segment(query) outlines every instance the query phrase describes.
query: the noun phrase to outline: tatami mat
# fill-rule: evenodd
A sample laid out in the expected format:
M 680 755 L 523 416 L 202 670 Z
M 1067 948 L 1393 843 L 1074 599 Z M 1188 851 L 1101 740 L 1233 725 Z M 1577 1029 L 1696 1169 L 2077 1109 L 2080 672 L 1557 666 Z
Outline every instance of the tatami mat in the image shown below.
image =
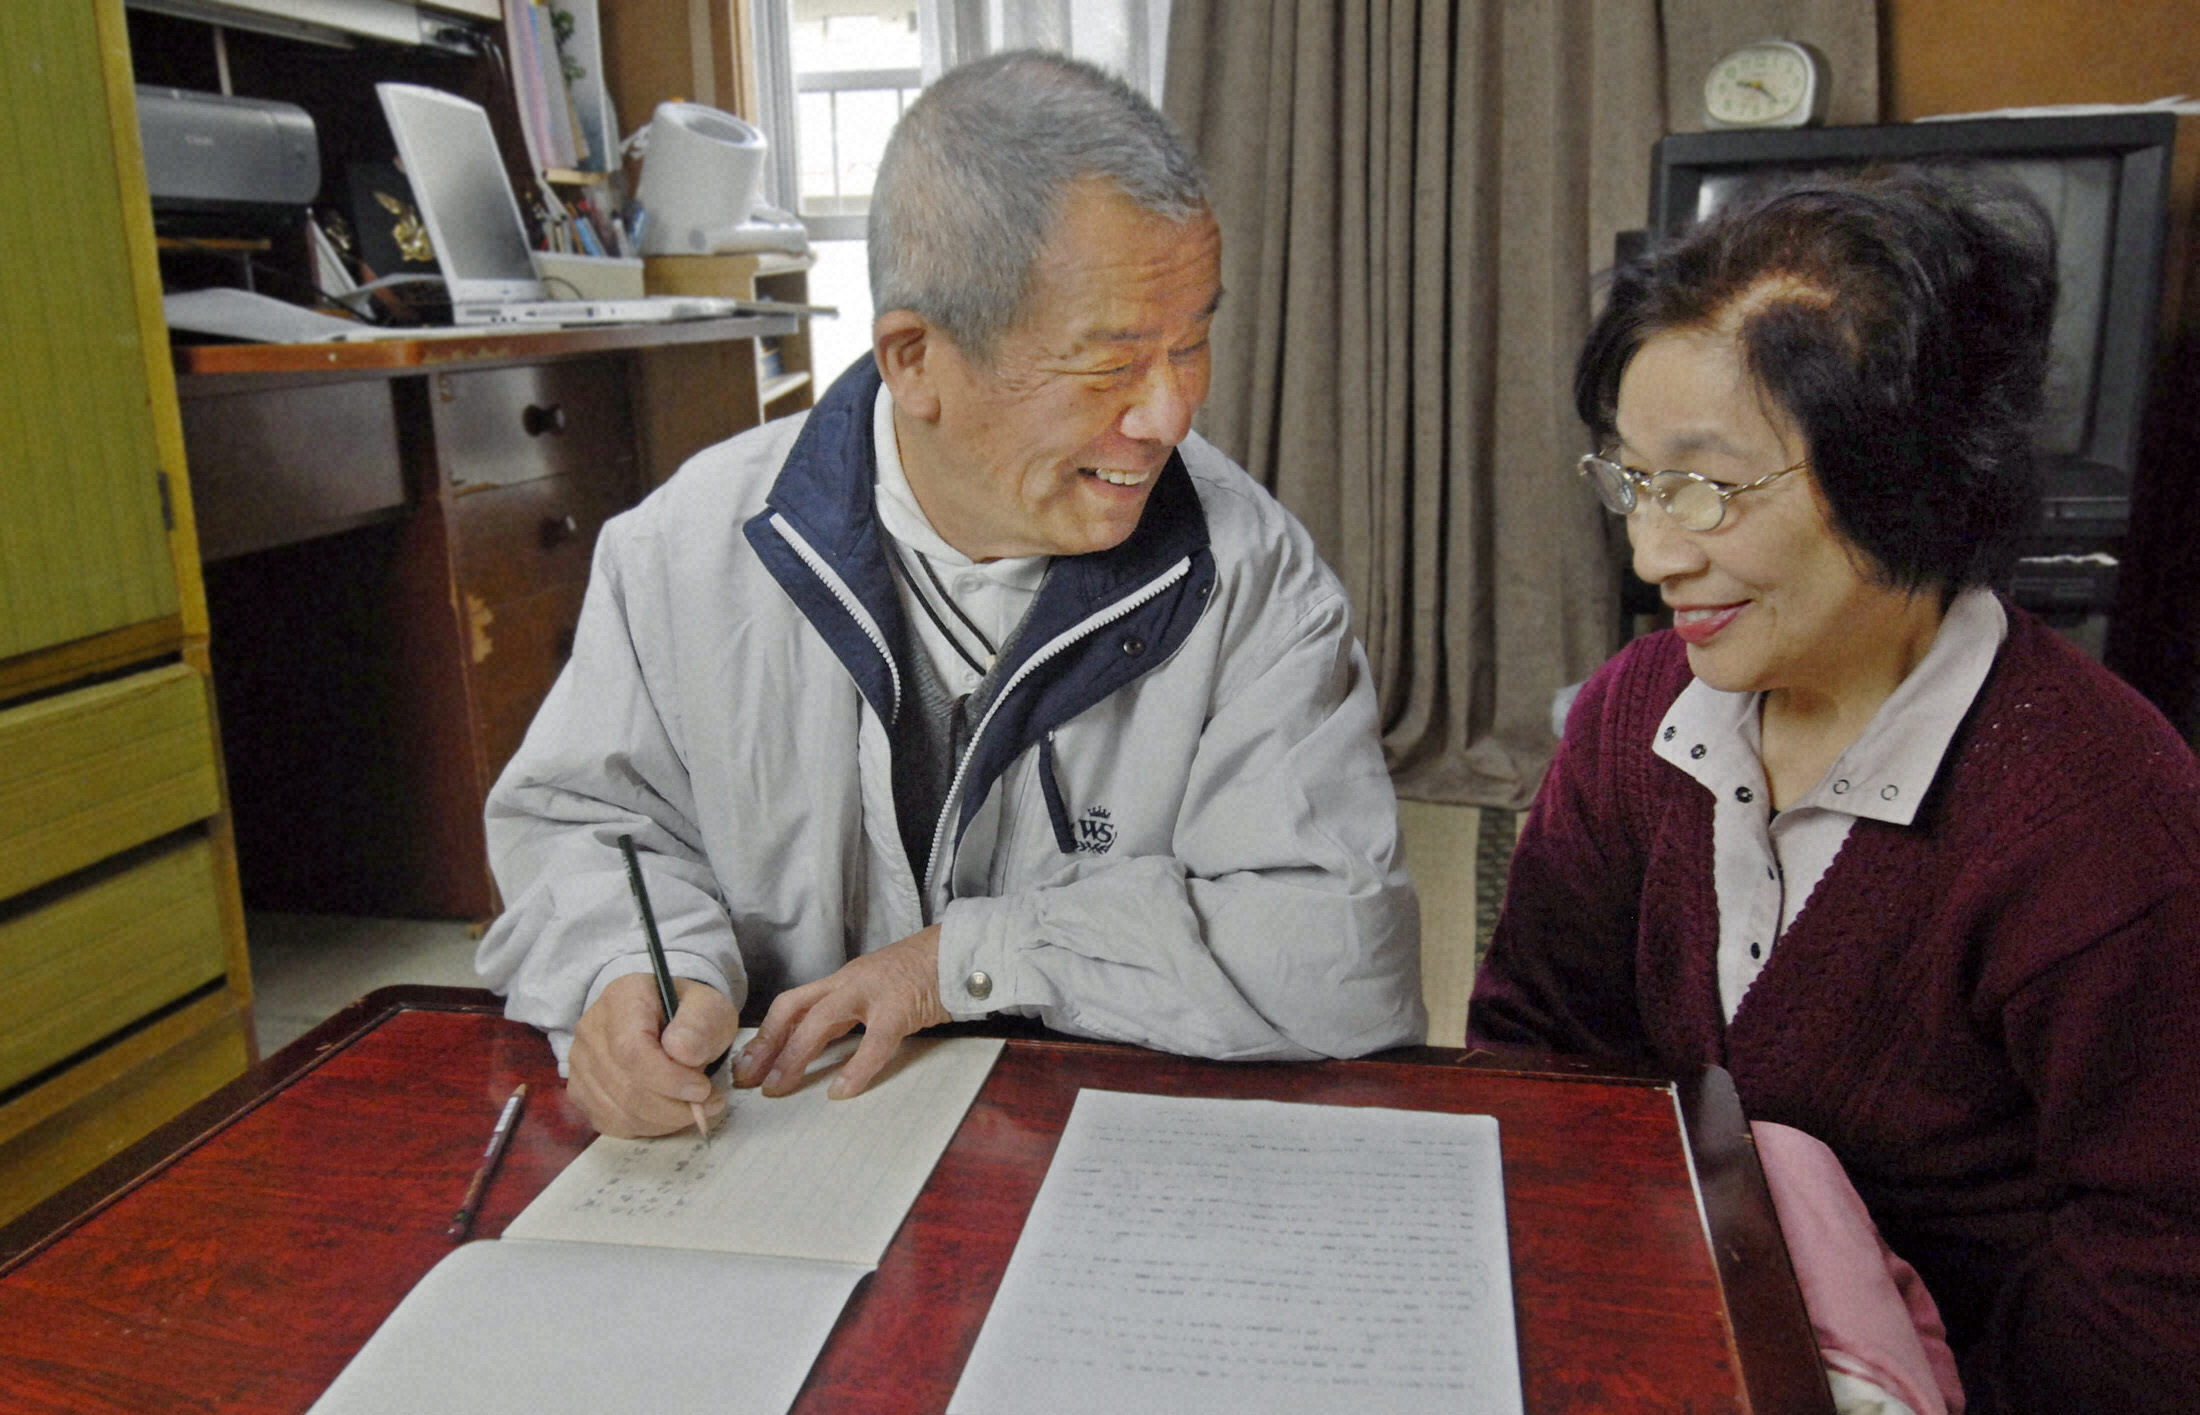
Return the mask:
M 1437 1045 L 1461 1045 L 1464 1039 L 1467 1006 L 1476 967 L 1486 950 L 1502 896 L 1508 863 L 1524 813 L 1505 810 L 1402 801 L 1399 808 L 1407 866 L 1414 879 L 1422 907 L 1423 992 L 1430 1018 L 1429 1043 Z
M 267 1056 L 351 1002 L 380 987 L 400 983 L 458 986 L 479 986 L 472 964 L 476 927 L 463 922 L 376 919 L 339 916 L 252 912 L 247 915 L 247 933 L 253 973 L 255 1026 L 261 1056 Z

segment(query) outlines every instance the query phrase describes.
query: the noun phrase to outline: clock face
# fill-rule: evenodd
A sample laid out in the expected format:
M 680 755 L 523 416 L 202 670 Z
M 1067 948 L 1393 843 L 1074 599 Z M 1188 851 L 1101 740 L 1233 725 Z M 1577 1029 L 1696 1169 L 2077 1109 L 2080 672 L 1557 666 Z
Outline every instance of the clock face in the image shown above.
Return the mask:
M 1745 46 L 1720 59 L 1707 77 L 1704 90 L 1705 111 L 1710 120 L 1726 126 L 1798 126 L 1812 119 L 1819 78 L 1813 58 L 1799 46 L 1782 42 Z

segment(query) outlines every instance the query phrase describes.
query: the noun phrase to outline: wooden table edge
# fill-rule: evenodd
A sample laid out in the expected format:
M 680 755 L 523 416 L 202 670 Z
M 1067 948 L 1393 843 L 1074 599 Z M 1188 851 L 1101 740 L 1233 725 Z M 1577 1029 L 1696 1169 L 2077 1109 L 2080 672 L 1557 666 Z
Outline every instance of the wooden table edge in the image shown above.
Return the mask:
M 152 1179 L 173 1163 L 400 1011 L 417 1010 L 502 1014 L 502 999 L 483 989 L 403 985 L 381 988 L 361 998 L 101 1164 L 0 1227 L 0 1278 L 112 1203 Z

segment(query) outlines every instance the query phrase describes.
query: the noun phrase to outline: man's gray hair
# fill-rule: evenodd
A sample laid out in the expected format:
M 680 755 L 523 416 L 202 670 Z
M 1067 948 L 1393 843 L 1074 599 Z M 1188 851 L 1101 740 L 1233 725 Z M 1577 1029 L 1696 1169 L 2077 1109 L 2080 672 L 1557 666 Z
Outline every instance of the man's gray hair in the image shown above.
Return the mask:
M 868 231 L 870 278 L 876 312 L 910 309 L 946 333 L 967 357 L 990 364 L 997 339 L 1024 319 L 1039 255 L 1058 220 L 1069 186 L 1086 177 L 1109 180 L 1138 206 L 1171 220 L 1189 220 L 1208 210 L 1206 186 L 1188 146 L 1165 116 L 1130 86 L 1092 65 L 1057 54 L 1029 50 L 1003 52 L 956 68 L 928 87 L 902 117 L 885 147 L 871 201 Z

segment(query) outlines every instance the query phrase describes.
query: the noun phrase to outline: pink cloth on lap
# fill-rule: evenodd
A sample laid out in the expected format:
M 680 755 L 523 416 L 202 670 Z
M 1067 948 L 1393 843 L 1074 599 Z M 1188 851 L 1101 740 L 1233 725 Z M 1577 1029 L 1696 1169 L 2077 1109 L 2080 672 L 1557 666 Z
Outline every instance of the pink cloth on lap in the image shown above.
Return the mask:
M 1753 1137 L 1814 1331 L 1828 1365 L 1872 1381 L 1907 1403 L 1919 1415 L 1962 1415 L 1965 1401 L 1937 1307 L 1912 1267 L 1888 1248 L 1837 1158 L 1822 1142 L 1798 1130 L 1771 1122 L 1752 1122 Z

